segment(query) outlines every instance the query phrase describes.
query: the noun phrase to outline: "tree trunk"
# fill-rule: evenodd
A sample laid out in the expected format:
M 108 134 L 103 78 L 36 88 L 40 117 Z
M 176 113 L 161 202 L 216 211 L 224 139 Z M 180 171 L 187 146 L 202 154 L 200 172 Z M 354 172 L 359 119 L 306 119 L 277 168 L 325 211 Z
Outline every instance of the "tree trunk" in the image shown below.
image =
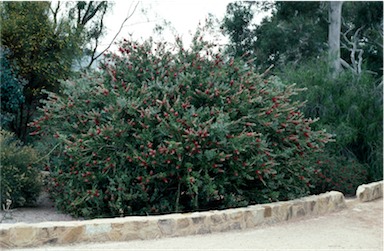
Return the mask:
M 328 38 L 329 52 L 329 56 L 331 72 L 332 76 L 334 77 L 341 71 L 340 48 L 341 21 L 341 13 L 343 1 L 329 1 L 329 23 Z

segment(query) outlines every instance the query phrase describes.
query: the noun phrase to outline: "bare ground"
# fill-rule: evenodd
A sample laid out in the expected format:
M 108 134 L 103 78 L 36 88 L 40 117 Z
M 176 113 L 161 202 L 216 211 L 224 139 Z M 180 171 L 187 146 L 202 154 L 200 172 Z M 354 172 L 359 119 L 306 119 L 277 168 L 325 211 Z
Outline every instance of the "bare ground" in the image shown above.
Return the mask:
M 80 220 L 74 218 L 69 215 L 61 213 L 55 209 L 53 203 L 49 198 L 48 194 L 46 192 L 42 192 L 40 196 L 37 200 L 35 207 L 27 207 L 11 209 L 11 210 L 0 211 L 0 223 L 18 223 L 22 222 L 27 223 L 36 223 L 50 221 L 67 221 Z

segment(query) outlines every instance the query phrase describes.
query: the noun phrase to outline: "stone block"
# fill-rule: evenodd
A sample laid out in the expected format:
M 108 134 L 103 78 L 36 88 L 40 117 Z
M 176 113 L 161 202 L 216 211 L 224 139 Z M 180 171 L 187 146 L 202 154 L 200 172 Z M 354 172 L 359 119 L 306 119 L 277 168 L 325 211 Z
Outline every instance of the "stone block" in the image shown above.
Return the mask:
M 161 232 L 163 236 L 171 236 L 175 233 L 176 229 L 176 225 L 175 220 L 170 218 L 171 219 L 162 219 L 158 220 L 158 225 Z
M 265 208 L 260 206 L 253 206 L 246 208 L 249 210 L 245 210 L 244 215 L 245 224 L 246 228 L 253 228 L 257 226 L 262 224 L 264 221 Z
M 362 202 L 366 202 L 374 200 L 383 197 L 383 181 L 377 181 L 379 182 L 375 182 L 368 184 L 364 184 L 359 186 L 356 191 L 356 195 L 358 199 Z
M 36 239 L 37 235 L 38 237 L 36 229 L 30 226 L 21 226 L 10 229 L 9 238 L 9 242 L 11 247 L 22 247 L 35 246 Z
M 271 206 L 263 206 L 264 208 L 264 218 L 268 218 L 272 216 L 272 210 Z
M 288 202 L 280 202 L 276 203 L 272 203 L 271 205 L 272 211 L 272 219 L 271 223 L 286 221 L 292 218 L 293 216 L 292 207 L 292 203 Z

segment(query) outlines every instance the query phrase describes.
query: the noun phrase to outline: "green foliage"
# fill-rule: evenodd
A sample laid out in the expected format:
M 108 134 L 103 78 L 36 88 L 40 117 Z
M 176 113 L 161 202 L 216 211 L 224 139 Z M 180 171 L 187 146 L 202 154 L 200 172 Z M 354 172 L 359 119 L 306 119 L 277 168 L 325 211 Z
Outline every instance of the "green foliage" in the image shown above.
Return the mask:
M 14 134 L 1 129 L 0 130 L 0 150 L 1 148 L 0 157 L 1 171 L 0 175 L 1 187 L 0 199 L 1 205 L 5 205 L 7 199 L 12 201 L 11 207 L 17 207 L 26 206 L 34 204 L 41 190 L 41 184 L 38 170 L 32 164 L 37 161 L 38 157 L 37 153 L 31 146 L 23 146 L 21 142 L 16 139 Z
M 9 128 L 12 122 L 17 115 L 19 106 L 24 102 L 23 88 L 25 84 L 25 81 L 19 78 L 17 71 L 17 67 L 9 62 L 7 55 L 9 55 L 9 50 L 0 47 L 0 70 L 1 74 L 0 79 L 0 98 L 1 102 L 0 119 L 0 127 L 5 128 Z
M 347 158 L 349 162 L 353 160 L 357 163 L 361 163 L 367 169 L 369 181 L 374 181 L 382 179 L 383 175 L 383 147 L 382 143 L 383 135 L 382 80 L 367 72 L 363 72 L 361 76 L 355 76 L 353 73 L 346 71 L 337 78 L 333 79 L 329 77 L 327 63 L 319 59 L 308 62 L 299 67 L 288 66 L 278 75 L 288 83 L 296 83 L 301 87 L 307 87 L 309 91 L 298 96 L 300 100 L 309 100 L 303 110 L 306 116 L 321 117 L 319 126 L 326 128 L 330 132 L 336 134 L 336 141 L 331 150 L 336 154 L 335 158 Z M 336 168 L 343 168 L 345 161 L 335 161 Z M 358 175 L 355 173 L 345 173 L 346 176 L 351 175 Z
M 121 43 L 118 54 L 110 54 L 100 74 L 89 74 L 72 81 L 63 82 L 61 95 L 50 94 L 42 109 L 43 115 L 30 125 L 36 129 L 32 134 L 44 136 L 55 136 L 65 151 L 61 162 L 51 167 L 52 182 L 51 193 L 58 208 L 75 216 L 94 217 L 125 215 L 140 215 L 233 207 L 295 198 L 308 194 L 317 164 L 311 161 L 330 139 L 330 135 L 321 130 L 316 131 L 311 129 L 315 120 L 305 118 L 300 110 L 302 103 L 290 101 L 298 90 L 292 86 L 284 86 L 278 78 L 267 78 L 257 74 L 240 60 L 231 59 L 225 60 L 213 44 L 205 42 L 199 30 L 190 49 L 185 50 L 179 38 L 174 45 L 149 40 L 142 44 L 125 40 Z

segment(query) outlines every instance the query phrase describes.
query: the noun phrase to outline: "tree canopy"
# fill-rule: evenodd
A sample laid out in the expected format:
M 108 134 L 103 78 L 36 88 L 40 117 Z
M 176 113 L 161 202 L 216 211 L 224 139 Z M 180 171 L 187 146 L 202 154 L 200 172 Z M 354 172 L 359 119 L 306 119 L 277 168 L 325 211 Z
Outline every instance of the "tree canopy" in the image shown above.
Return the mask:
M 30 120 L 40 99 L 44 97 L 41 93 L 42 89 L 57 92 L 59 79 L 68 79 L 74 72 L 76 62 L 81 60 L 86 55 L 91 58 L 87 64 L 88 68 L 95 61 L 98 44 L 105 30 L 103 19 L 110 5 L 107 1 L 97 2 L 67 2 L 64 9 L 60 1 L 55 4 L 48 2 L 24 2 L 4 2 L 0 4 L 1 40 L 2 46 L 10 51 L 8 58 L 9 62 L 17 64 L 19 77 L 25 79 L 27 83 L 23 91 L 25 102 L 19 106 L 20 119 L 14 122 L 14 131 L 20 139 L 25 140 L 27 133 L 27 124 Z
M 222 23 L 224 33 L 228 35 L 230 42 L 227 48 L 229 54 L 237 56 L 247 54 L 254 59 L 255 65 L 260 69 L 266 69 L 272 64 L 278 67 L 287 63 L 296 63 L 321 56 L 328 48 L 327 42 L 328 38 L 328 2 L 286 2 L 278 1 L 273 4 L 254 2 L 236 2 L 228 4 L 226 15 Z M 371 71 L 380 73 L 382 68 L 382 28 L 383 2 L 344 2 L 342 13 L 341 42 L 341 58 L 345 61 L 344 66 L 353 64 L 351 57 L 351 53 L 358 55 L 357 49 L 364 51 L 363 61 Z M 252 20 L 258 12 L 266 9 L 272 10 L 272 15 L 263 19 L 260 24 L 254 24 Z M 356 50 L 352 48 L 355 43 Z

